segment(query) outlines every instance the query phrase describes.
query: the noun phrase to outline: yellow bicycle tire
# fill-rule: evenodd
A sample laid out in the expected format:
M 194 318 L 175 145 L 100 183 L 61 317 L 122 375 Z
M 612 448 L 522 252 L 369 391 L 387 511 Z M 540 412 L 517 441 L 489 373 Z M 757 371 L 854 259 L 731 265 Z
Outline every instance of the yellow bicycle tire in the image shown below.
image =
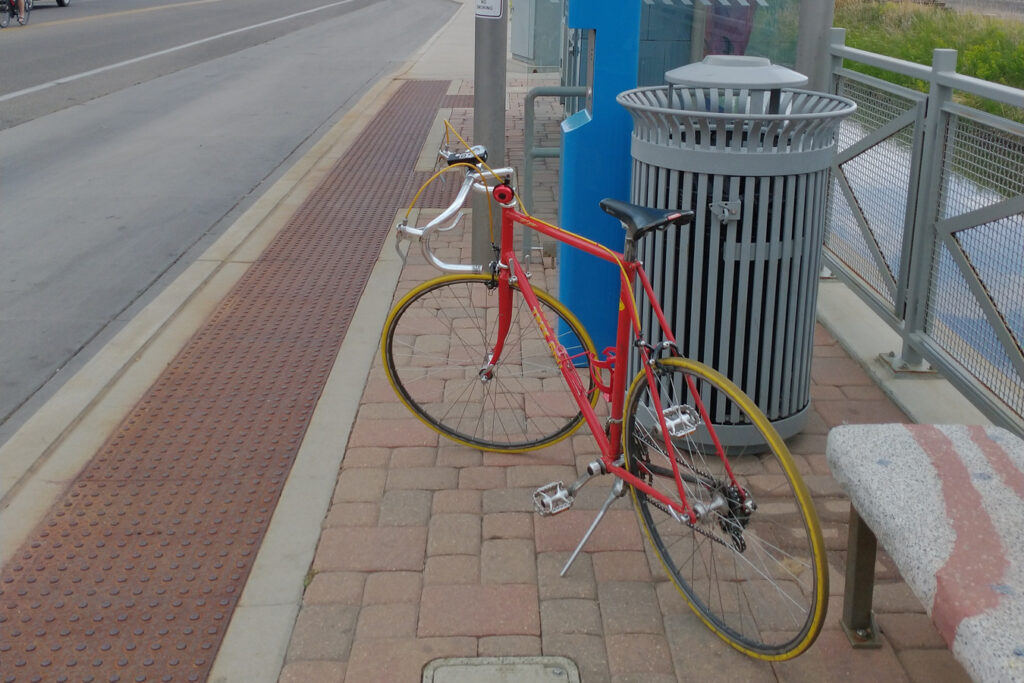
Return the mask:
M 777 567 L 765 567 L 764 571 L 793 574 L 782 580 L 770 573 L 772 580 L 744 577 L 745 565 L 737 561 L 734 575 L 729 575 L 725 588 L 712 589 L 712 582 L 725 583 L 727 567 L 718 567 L 718 556 L 729 557 L 723 547 L 735 556 L 746 554 L 761 538 L 762 519 L 772 520 L 772 512 L 761 514 L 755 510 L 743 526 L 728 514 L 706 524 L 704 534 L 667 516 L 642 492 L 631 486 L 632 499 L 641 527 L 673 584 L 704 624 L 733 647 L 751 657 L 769 661 L 783 661 L 799 655 L 812 645 L 823 625 L 828 601 L 828 565 L 820 524 L 809 493 L 786 446 L 766 416 L 742 390 L 722 374 L 698 362 L 682 358 L 667 358 L 656 361 L 654 369 L 660 380 L 668 373 L 682 373 L 695 378 L 702 389 L 719 391 L 743 411 L 764 441 L 786 484 L 801 524 L 792 526 L 803 527 L 807 557 L 778 550 L 770 541 L 782 532 L 765 533 L 766 542 L 743 561 L 751 564 L 762 555 L 778 554 Z M 646 374 L 642 369 L 635 377 L 628 392 L 624 417 L 623 446 L 628 468 L 636 474 L 668 469 L 639 460 L 641 449 L 649 459 L 652 450 L 664 454 L 664 446 L 647 442 L 661 437 L 645 433 L 644 416 L 639 415 L 643 398 L 650 391 Z M 791 637 L 770 644 L 740 630 L 746 628 L 755 633 L 772 630 L 758 626 L 753 610 L 769 611 L 774 581 L 784 585 L 776 586 L 782 613 L 788 608 L 799 622 Z M 705 447 L 697 444 L 682 457 L 677 442 L 696 442 L 703 434 L 700 430 L 672 444 L 678 460 L 697 461 L 696 449 Z M 721 537 L 732 541 L 734 529 L 748 546 L 742 551 L 711 538 L 721 530 Z M 705 486 L 691 485 L 687 497 L 712 496 Z M 796 604 L 794 595 L 807 597 L 806 611 L 792 609 L 785 598 Z M 786 614 L 760 614 L 763 621 L 785 618 Z M 706 577 L 682 577 L 688 565 L 689 571 L 706 573 Z M 713 457 L 701 462 L 706 473 L 715 464 Z M 669 548 L 663 536 L 680 535 Z M 673 390 L 659 383 L 659 392 L 669 395 Z M 664 485 L 677 495 L 674 480 Z M 688 535 L 693 540 L 691 549 L 684 542 Z M 722 614 L 713 613 L 716 599 Z

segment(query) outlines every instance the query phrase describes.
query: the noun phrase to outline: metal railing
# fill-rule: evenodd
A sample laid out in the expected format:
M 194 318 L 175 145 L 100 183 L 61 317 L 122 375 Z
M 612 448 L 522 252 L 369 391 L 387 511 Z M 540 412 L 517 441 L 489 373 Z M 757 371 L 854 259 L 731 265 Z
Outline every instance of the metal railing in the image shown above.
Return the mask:
M 577 98 L 586 96 L 588 89 L 583 86 L 540 86 L 532 89 L 526 94 L 524 113 L 524 153 L 523 186 L 520 190 L 525 209 L 529 212 L 534 210 L 533 193 L 534 160 L 542 158 L 559 158 L 561 148 L 536 146 L 535 133 L 536 117 L 535 102 L 538 97 L 558 97 L 563 99 L 572 97 Z
M 524 106 L 524 145 L 523 182 L 519 190 L 524 209 L 530 214 L 534 209 L 534 162 L 538 159 L 560 157 L 561 151 L 559 147 L 544 147 L 536 145 L 535 135 L 536 117 L 535 103 L 538 97 L 559 97 L 565 102 L 567 98 L 580 98 L 586 96 L 588 89 L 583 86 L 541 86 L 532 89 L 527 93 Z M 522 232 L 523 236 L 523 251 L 528 257 L 535 246 L 533 231 L 525 227 Z
M 959 104 L 955 94 L 964 93 L 1024 109 L 1024 91 L 957 74 L 955 50 L 935 50 L 929 67 L 846 47 L 844 29 L 833 29 L 830 48 L 832 91 L 858 102 L 858 112 L 841 126 L 837 158 L 833 165 L 824 249 L 825 262 L 834 273 L 853 288 L 902 337 L 903 347 L 890 358 L 896 368 L 931 364 L 996 423 L 1024 435 L 1024 125 Z M 927 94 L 845 68 L 844 59 L 927 83 Z

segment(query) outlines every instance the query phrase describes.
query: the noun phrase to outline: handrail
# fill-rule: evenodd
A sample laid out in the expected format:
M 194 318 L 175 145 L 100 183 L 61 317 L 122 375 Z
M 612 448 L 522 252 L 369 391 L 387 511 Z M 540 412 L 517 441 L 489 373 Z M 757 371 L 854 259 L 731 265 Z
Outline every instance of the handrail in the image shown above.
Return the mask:
M 529 212 L 533 211 L 532 192 L 533 170 L 533 160 L 539 158 L 556 158 L 560 156 L 560 148 L 550 147 L 534 147 L 535 122 L 536 114 L 534 108 L 535 101 L 539 97 L 578 97 L 587 96 L 588 88 L 584 86 L 541 86 L 532 89 L 527 93 L 525 101 L 524 126 L 524 155 L 523 186 L 520 190 L 520 195 L 524 208 Z
M 832 42 L 829 49 L 833 56 L 843 58 L 928 82 L 934 81 L 940 85 L 1009 105 L 1019 107 L 1024 106 L 1024 91 L 1013 87 L 980 79 L 945 69 L 936 70 L 933 65 L 924 65 L 847 46 L 842 42 L 845 38 L 845 29 L 836 28 L 832 30 Z M 948 49 L 938 49 L 934 51 L 938 55 L 955 55 L 957 51 Z
M 529 90 L 525 98 L 524 127 L 524 144 L 523 183 L 519 190 L 520 200 L 527 213 L 533 212 L 533 161 L 539 158 L 556 158 L 560 156 L 560 148 L 552 147 L 535 147 L 534 142 L 536 114 L 534 108 L 537 97 L 582 97 L 588 95 L 589 89 L 584 86 L 540 86 Z M 525 254 L 529 256 L 532 246 L 532 231 L 527 229 L 523 231 L 523 249 Z

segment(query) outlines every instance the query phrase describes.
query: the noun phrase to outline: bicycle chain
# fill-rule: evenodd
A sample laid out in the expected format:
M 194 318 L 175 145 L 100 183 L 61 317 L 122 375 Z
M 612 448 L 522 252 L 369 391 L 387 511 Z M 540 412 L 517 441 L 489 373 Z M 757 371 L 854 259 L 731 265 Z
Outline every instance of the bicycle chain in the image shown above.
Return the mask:
M 726 544 L 724 540 L 709 532 L 703 529 L 694 523 L 682 517 L 681 520 L 685 525 L 704 536 L 722 545 L 727 548 L 730 548 L 730 544 Z M 677 518 L 679 514 L 673 514 L 668 507 L 659 501 L 651 498 L 645 494 L 642 494 L 647 501 L 651 505 L 658 508 L 670 517 Z
M 730 546 L 723 539 L 699 527 L 696 523 L 692 522 L 686 517 L 680 520 L 696 532 L 730 549 Z M 678 454 L 673 457 L 677 464 L 689 470 L 699 477 L 712 482 L 718 481 L 710 473 L 701 471 L 690 463 L 684 462 Z M 641 493 L 647 502 L 671 517 L 678 518 L 678 514 L 674 514 L 665 504 L 645 494 Z M 735 543 L 738 539 L 741 544 L 742 538 L 737 539 L 735 535 L 725 529 L 722 529 L 733 537 Z M 653 476 L 647 468 L 643 468 L 648 471 L 648 478 L 650 482 Z M 650 460 L 649 456 L 641 460 L 649 464 Z M 740 550 L 745 549 L 745 542 Z M 645 447 L 642 452 L 648 453 Z

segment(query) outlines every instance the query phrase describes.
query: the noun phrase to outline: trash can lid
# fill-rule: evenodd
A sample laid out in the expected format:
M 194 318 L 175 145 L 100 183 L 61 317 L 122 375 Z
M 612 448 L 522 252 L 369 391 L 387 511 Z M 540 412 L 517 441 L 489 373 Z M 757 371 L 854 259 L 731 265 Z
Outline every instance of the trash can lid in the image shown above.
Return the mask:
M 767 90 L 785 87 L 798 87 L 808 84 L 807 76 L 780 65 L 772 64 L 767 58 L 751 56 L 725 55 L 709 55 L 701 61 L 675 68 L 665 73 L 666 83 L 695 87 L 717 87 L 722 88 Z

